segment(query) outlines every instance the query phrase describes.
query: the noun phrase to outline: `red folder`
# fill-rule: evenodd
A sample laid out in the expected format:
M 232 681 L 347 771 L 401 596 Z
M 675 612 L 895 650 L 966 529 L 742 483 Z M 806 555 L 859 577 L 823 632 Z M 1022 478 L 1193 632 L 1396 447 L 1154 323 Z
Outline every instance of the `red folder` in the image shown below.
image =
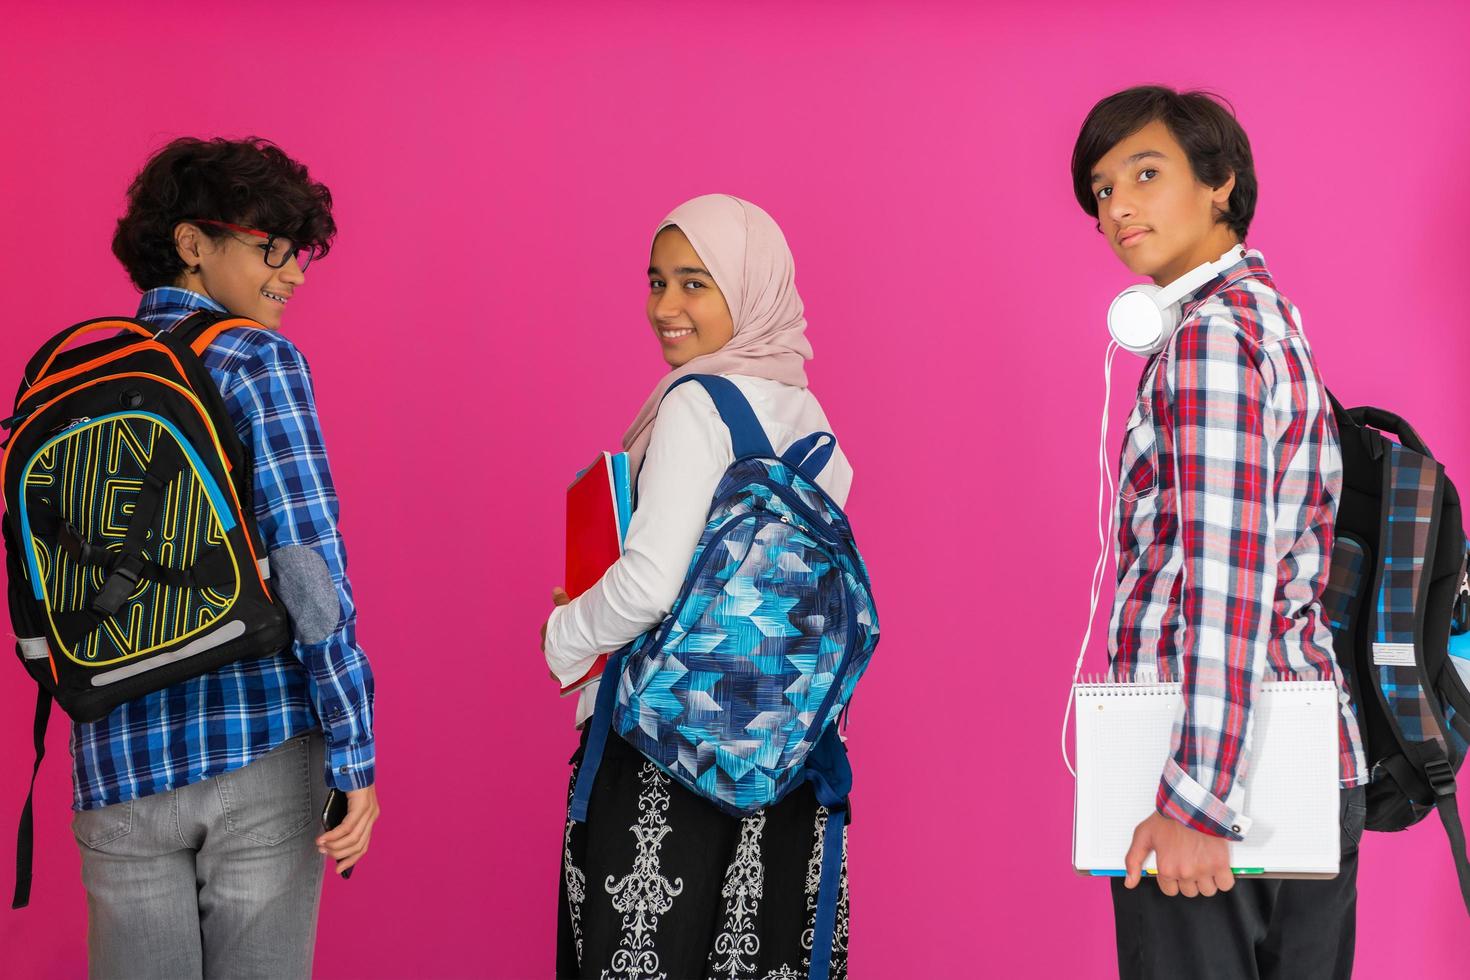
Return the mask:
M 623 534 L 612 455 L 604 452 L 572 483 L 567 492 L 566 553 L 565 589 L 571 598 L 576 598 L 597 583 L 607 570 L 621 555 Z M 560 690 L 563 695 L 576 691 L 600 676 L 607 660 L 607 654 L 598 657 L 591 668 L 583 677 Z

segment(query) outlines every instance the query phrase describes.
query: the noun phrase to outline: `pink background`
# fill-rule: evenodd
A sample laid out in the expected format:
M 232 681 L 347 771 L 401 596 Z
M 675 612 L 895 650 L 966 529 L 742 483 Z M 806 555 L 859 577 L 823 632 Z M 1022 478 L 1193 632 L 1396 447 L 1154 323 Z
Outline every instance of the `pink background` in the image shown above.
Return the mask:
M 1071 199 L 1067 161 L 1078 124 L 1097 97 L 1142 81 L 1217 88 L 1233 100 L 1253 140 L 1263 192 L 1252 238 L 1303 315 L 1328 381 L 1347 403 L 1381 403 L 1409 417 L 1470 490 L 1463 279 L 1470 162 L 1470 15 L 1455 5 L 1300 3 L 1182 13 L 1104 4 L 770 4 L 439 4 L 201 5 L 155 1 L 144 18 L 109 4 L 9 5 L 0 55 L 0 219 L 7 255 L 4 379 L 52 332 L 80 318 L 131 311 L 137 299 L 107 249 L 126 185 L 151 150 L 176 134 L 269 135 L 333 187 L 342 234 L 285 321 L 314 364 L 361 611 L 361 636 L 377 672 L 381 823 L 358 877 L 326 883 L 316 964 L 321 977 L 550 976 L 571 708 L 551 691 L 535 639 L 561 568 L 561 488 L 596 449 L 611 446 L 661 369 L 642 311 L 648 234 L 667 209 L 698 192 L 729 191 L 762 203 L 790 236 L 816 351 L 812 380 L 857 470 L 851 512 L 874 573 L 885 637 L 854 714 L 853 977 L 996 975 L 1108 976 L 1115 970 L 1107 886 L 1069 873 L 1071 783 L 1058 757 L 1057 732 L 1094 557 L 1095 432 L 1107 300 L 1130 280 Z M 1361 878 L 1359 976 L 1451 976 L 1466 926 L 1440 827 L 1366 839 Z M 0 913 L 0 974 L 69 977 L 83 974 L 85 901 L 69 831 L 65 725 L 55 723 L 39 791 L 38 877 L 30 910 Z M 32 693 L 15 668 L 0 687 L 0 856 L 24 794 Z M 1116 369 L 1115 424 L 1141 365 L 1130 358 Z

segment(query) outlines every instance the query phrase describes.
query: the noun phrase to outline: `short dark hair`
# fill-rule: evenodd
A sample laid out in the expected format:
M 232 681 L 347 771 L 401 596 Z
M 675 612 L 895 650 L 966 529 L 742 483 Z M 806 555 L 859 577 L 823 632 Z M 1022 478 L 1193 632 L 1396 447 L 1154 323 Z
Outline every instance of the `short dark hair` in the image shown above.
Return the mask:
M 1253 217 L 1257 198 L 1257 183 L 1249 140 L 1226 99 L 1205 91 L 1179 92 L 1163 86 L 1137 86 L 1104 98 L 1093 107 L 1083 124 L 1072 153 L 1073 191 L 1084 212 L 1097 219 L 1099 206 L 1092 187 L 1092 167 L 1118 143 L 1155 120 L 1162 120 L 1184 150 L 1196 179 L 1210 187 L 1221 187 L 1233 173 L 1236 179 L 1225 210 L 1216 220 L 1227 223 L 1243 242 Z
M 177 253 L 173 230 L 179 222 L 193 218 L 228 222 L 290 237 L 296 244 L 314 246 L 325 255 L 336 233 L 331 194 L 326 186 L 311 179 L 307 168 L 267 140 L 252 136 L 240 140 L 183 138 L 173 140 L 152 156 L 134 179 L 127 193 L 127 212 L 118 220 L 111 249 L 140 291 L 173 283 L 185 267 Z M 200 230 L 216 239 L 228 234 L 228 230 L 201 224 Z

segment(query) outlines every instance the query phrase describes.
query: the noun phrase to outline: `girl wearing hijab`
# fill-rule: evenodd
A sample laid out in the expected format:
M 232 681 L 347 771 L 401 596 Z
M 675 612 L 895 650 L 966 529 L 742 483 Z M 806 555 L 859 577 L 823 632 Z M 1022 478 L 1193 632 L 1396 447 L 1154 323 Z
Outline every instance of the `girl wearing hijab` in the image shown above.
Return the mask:
M 697 384 L 669 386 L 689 374 L 724 375 L 746 396 L 777 454 L 809 433 L 832 430 L 807 381 L 804 365 L 812 356 L 789 248 L 776 221 L 754 204 L 726 195 L 706 195 L 682 204 L 661 222 L 652 241 L 647 317 L 670 369 L 655 387 L 622 440 L 639 490 L 622 556 L 595 586 L 570 603 L 560 589 L 544 632 L 544 650 L 550 670 L 565 686 L 584 676 L 598 654 L 618 649 L 663 621 L 676 600 L 704 526 L 716 485 L 734 459 L 730 435 L 708 394 Z M 603 753 L 585 823 L 566 822 L 556 968 L 558 977 L 805 977 L 809 967 L 826 813 L 805 783 L 777 803 L 743 819 L 732 818 L 676 783 L 623 739 L 611 737 Z M 848 920 L 847 869 L 844 859 L 830 977 L 846 976 Z M 850 491 L 851 468 L 839 447 L 816 482 L 841 507 Z M 576 718 L 579 727 L 593 712 L 596 684 L 582 691 Z

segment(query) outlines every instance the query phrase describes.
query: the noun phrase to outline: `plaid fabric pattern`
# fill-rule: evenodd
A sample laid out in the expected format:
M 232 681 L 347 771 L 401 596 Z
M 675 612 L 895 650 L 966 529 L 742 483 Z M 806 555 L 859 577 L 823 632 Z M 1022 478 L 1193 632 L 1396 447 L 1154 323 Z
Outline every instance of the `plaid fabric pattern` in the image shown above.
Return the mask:
M 1323 608 L 1325 616 L 1334 631 L 1351 631 L 1354 606 L 1365 572 L 1367 557 L 1364 545 L 1354 538 L 1339 536 L 1335 542 L 1331 561 L 1328 585 L 1323 596 Z M 1349 669 L 1350 665 L 1342 663 L 1344 670 Z
M 1387 707 L 1406 739 L 1416 742 L 1432 739 L 1444 746 L 1446 740 L 1437 722 L 1417 666 L 1380 662 L 1380 644 L 1405 645 L 1412 650 L 1418 643 L 1416 611 L 1425 582 L 1424 556 L 1433 527 L 1433 517 L 1441 483 L 1441 470 L 1435 461 L 1387 441 L 1388 470 L 1391 475 L 1391 489 L 1386 503 L 1388 528 L 1382 580 L 1376 600 L 1374 664 Z
M 1368 557 L 1365 545 L 1352 535 L 1337 535 L 1332 550 L 1328 583 L 1322 598 L 1323 615 L 1335 634 L 1353 636 L 1364 604 L 1363 595 L 1368 583 L 1366 579 Z M 1344 675 L 1344 686 L 1349 690 L 1354 690 L 1356 665 L 1350 661 L 1338 663 Z M 1352 707 L 1356 717 L 1357 703 L 1353 702 Z
M 334 632 L 319 644 L 296 643 L 278 655 L 234 664 L 121 705 L 100 722 L 73 724 L 74 809 L 92 809 L 189 785 L 244 766 L 289 738 L 320 726 L 327 736 L 327 783 L 344 790 L 366 787 L 374 781 L 373 676 L 356 638 L 356 615 L 338 523 L 338 501 L 327 463 L 307 361 L 290 341 L 276 331 L 234 330 L 225 332 L 205 351 L 203 362 L 218 385 L 231 420 L 254 460 L 254 508 L 267 552 L 290 545 L 311 546 L 324 558 L 338 593 L 341 615 Z M 197 309 L 224 310 L 203 295 L 166 286 L 143 294 L 137 318 L 166 329 Z
M 1165 352 L 1150 359 L 1122 448 L 1117 509 L 1118 589 L 1109 635 L 1112 674 L 1126 680 L 1148 673 L 1181 679 L 1185 701 L 1157 797 L 1158 810 L 1199 831 L 1239 840 L 1251 821 L 1241 812 L 1241 781 L 1246 775 L 1253 699 L 1261 681 L 1275 675 L 1336 680 L 1341 693 L 1340 749 L 1343 786 L 1357 785 L 1364 777 L 1363 753 L 1322 607 L 1343 470 L 1331 408 L 1291 304 L 1278 292 L 1259 252 L 1254 252 L 1185 299 L 1183 320 Z

